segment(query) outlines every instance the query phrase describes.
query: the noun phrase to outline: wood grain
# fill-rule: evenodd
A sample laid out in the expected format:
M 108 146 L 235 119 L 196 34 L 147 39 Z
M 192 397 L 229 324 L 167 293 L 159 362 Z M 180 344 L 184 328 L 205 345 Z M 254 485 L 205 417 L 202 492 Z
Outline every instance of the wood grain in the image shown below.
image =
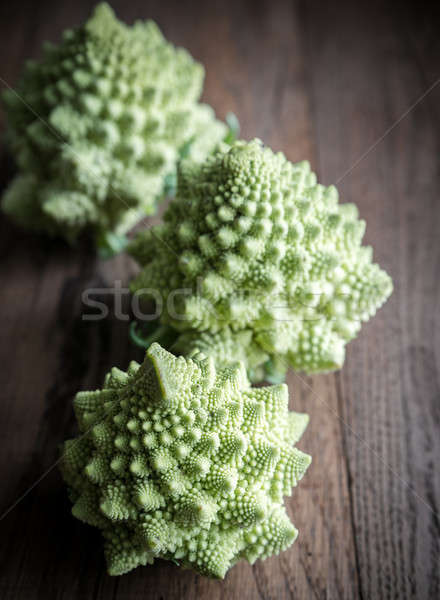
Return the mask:
M 309 159 L 323 183 L 338 182 L 342 200 L 356 202 L 368 224 L 366 241 L 374 246 L 376 259 L 392 274 L 396 289 L 390 301 L 349 347 L 345 367 L 337 374 L 312 377 L 289 374 L 291 408 L 309 412 L 312 421 L 300 445 L 315 458 L 306 476 L 286 505 L 301 535 L 295 545 L 280 556 L 255 565 L 239 564 L 220 582 L 214 582 L 161 561 L 116 579 L 106 576 L 98 532 L 74 520 L 56 466 L 59 443 L 76 431 L 70 401 L 77 390 L 98 387 L 106 371 L 114 364 L 122 368 L 142 354 L 128 342 L 127 323 L 111 317 L 101 322 L 83 321 L 82 290 L 92 287 L 108 288 L 120 280 L 124 286 L 136 268 L 128 257 L 120 256 L 105 263 L 95 259 L 86 244 L 74 249 L 17 230 L 3 218 L 0 222 L 1 274 L 0 415 L 2 430 L 0 446 L 1 512 L 7 509 L 43 475 L 41 479 L 0 523 L 0 597 L 6 599 L 195 599 L 382 599 L 431 598 L 440 597 L 440 534 L 439 269 L 440 183 L 438 170 L 440 85 L 429 93 L 354 169 L 344 175 L 356 162 L 440 76 L 437 7 L 377 1 L 327 3 L 270 1 L 221 2 L 148 1 L 112 2 L 122 19 L 155 18 L 169 39 L 188 48 L 207 68 L 204 98 L 223 116 L 231 109 L 240 117 L 243 138 L 259 137 L 292 160 Z M 85 20 L 94 2 L 22 2 L 0 7 L 1 79 L 13 86 L 24 58 L 37 56 L 42 40 L 57 40 L 62 29 Z M 2 186 L 11 176 L 13 164 L 2 146 L 0 173 Z

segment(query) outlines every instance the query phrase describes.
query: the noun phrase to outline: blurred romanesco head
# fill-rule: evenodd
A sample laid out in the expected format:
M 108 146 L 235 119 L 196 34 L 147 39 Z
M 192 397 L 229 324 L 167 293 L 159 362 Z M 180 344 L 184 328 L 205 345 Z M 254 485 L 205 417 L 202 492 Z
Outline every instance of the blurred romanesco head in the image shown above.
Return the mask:
M 8 123 L 10 144 L 20 171 L 3 196 L 3 209 L 22 226 L 73 240 L 83 229 L 91 229 L 100 237 L 109 232 L 124 233 L 144 215 L 154 212 L 157 198 L 163 193 L 165 179 L 175 173 L 176 162 L 183 151 L 197 161 L 203 159 L 225 135 L 226 127 L 216 119 L 211 108 L 198 102 L 202 90 L 204 70 L 185 50 L 176 48 L 166 41 L 153 21 L 137 22 L 131 28 L 117 20 L 108 4 L 99 4 L 86 24 L 76 29 L 65 31 L 60 45 L 45 44 L 41 62 L 28 61 L 16 91 L 8 90 L 4 97 Z
M 205 358 L 200 353 L 192 358 L 175 357 L 154 343 L 149 349 L 143 364 L 132 363 L 127 373 L 114 369 L 107 377 L 103 390 L 78 393 L 73 403 L 82 435 L 64 444 L 62 471 L 70 490 L 74 517 L 102 530 L 109 574 L 118 575 L 159 558 L 173 560 L 210 577 L 223 578 L 229 568 L 242 558 L 252 562 L 283 551 L 296 539 L 297 532 L 287 516 L 283 501 L 304 474 L 312 458 L 293 447 L 306 427 L 308 416 L 289 411 L 286 385 L 251 389 L 242 362 L 216 372 L 212 358 Z
M 164 214 L 164 223 L 148 231 L 141 232 L 131 245 L 130 251 L 143 268 L 131 285 L 134 292 L 150 287 L 160 291 L 164 300 L 162 322 L 184 333 L 178 342 L 179 352 L 186 354 L 196 347 L 211 355 L 223 365 L 228 358 L 246 360 L 249 374 L 255 381 L 266 376 L 273 379 L 282 378 L 288 366 L 307 372 L 328 371 L 342 367 L 347 342 L 356 336 L 363 321 L 367 321 L 390 295 L 392 288 L 391 278 L 372 261 L 372 249 L 361 245 L 365 226 L 353 204 L 339 204 L 336 187 L 319 185 L 307 162 L 291 164 L 282 153 L 274 153 L 256 140 L 221 147 L 201 165 L 185 161 L 180 170 L 177 196 Z

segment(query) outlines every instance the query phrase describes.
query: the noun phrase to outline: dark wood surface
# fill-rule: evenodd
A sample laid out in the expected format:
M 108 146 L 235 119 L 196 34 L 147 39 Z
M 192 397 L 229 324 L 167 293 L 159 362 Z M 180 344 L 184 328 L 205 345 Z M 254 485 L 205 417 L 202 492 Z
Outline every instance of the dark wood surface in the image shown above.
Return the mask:
M 142 357 L 127 339 L 127 323 L 112 318 L 96 323 L 82 321 L 81 291 L 89 287 L 110 287 L 116 279 L 126 283 L 136 268 L 125 255 L 104 263 L 94 258 L 86 246 L 74 249 L 20 232 L 2 218 L 0 225 L 1 320 L 0 449 L 1 513 L 17 503 L 0 522 L 0 597 L 4 599 L 199 599 L 400 599 L 440 598 L 440 438 L 439 355 L 440 200 L 439 155 L 440 84 L 429 92 L 393 129 L 389 130 L 440 76 L 439 13 L 428 4 L 394 2 L 268 2 L 150 1 L 112 2 L 121 19 L 150 18 L 156 19 L 170 40 L 187 47 L 208 68 L 204 97 L 223 116 L 230 109 L 240 116 L 243 138 L 259 137 L 292 160 L 309 159 L 323 184 L 338 182 L 342 200 L 356 202 L 368 224 L 366 242 L 373 244 L 377 261 L 393 276 L 396 290 L 388 303 L 349 346 L 344 368 L 336 374 L 310 377 L 289 374 L 291 407 L 310 413 L 312 423 L 299 446 L 315 457 L 310 470 L 287 504 L 300 535 L 295 545 L 283 554 L 252 567 L 244 563 L 235 567 L 222 582 L 214 582 L 161 561 L 116 579 L 106 575 L 98 532 L 73 519 L 55 463 L 59 443 L 76 431 L 70 401 L 77 390 L 99 387 L 106 370 L 114 365 L 125 368 L 130 359 Z M 5 2 L 0 10 L 0 75 L 7 84 L 15 84 L 23 59 L 36 55 L 43 39 L 57 40 L 61 30 L 85 20 L 93 2 L 23 2 Z M 1 179 L 2 186 L 12 174 L 12 162 L 2 146 Z M 387 135 L 358 163 L 360 157 L 388 131 Z

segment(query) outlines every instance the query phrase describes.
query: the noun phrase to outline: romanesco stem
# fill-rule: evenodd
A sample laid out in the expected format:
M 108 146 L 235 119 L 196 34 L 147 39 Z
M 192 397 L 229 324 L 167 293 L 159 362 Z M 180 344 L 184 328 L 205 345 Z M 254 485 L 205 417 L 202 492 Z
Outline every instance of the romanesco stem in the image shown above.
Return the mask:
M 129 332 L 132 342 L 140 348 L 147 349 L 152 343 L 157 342 L 165 347 L 169 347 L 169 343 L 171 339 L 176 337 L 177 333 L 170 327 L 163 325 L 156 326 L 152 332 L 145 337 L 139 330 L 144 326 L 145 329 L 145 323 L 141 324 L 137 321 L 133 321 L 130 325 Z

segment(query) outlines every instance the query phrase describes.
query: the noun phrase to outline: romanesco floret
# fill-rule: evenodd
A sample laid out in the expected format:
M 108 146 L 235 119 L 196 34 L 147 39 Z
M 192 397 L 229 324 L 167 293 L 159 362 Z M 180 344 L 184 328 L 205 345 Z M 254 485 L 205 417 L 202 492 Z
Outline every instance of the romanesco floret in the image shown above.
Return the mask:
M 156 343 L 148 349 L 143 365 L 132 363 L 126 373 L 114 368 L 107 377 L 103 390 L 78 393 L 73 403 L 82 435 L 65 443 L 63 451 L 62 472 L 70 490 L 73 516 L 102 530 L 109 574 L 118 575 L 159 558 L 170 559 L 210 577 L 223 578 L 229 568 L 242 558 L 252 562 L 286 550 L 296 538 L 297 532 L 287 516 L 283 500 L 302 477 L 312 458 L 293 447 L 307 425 L 308 415 L 288 411 L 288 390 L 284 384 L 256 389 L 250 388 L 243 362 L 216 371 L 213 359 L 196 352 L 192 358 L 175 357 Z
M 204 334 L 201 343 L 205 352 L 210 348 L 215 356 L 250 356 L 248 369 L 261 379 L 255 360 L 265 364 L 266 371 L 280 377 L 289 365 L 298 370 L 313 372 L 333 370 L 343 365 L 346 342 L 355 337 L 363 321 L 367 321 L 392 292 L 391 278 L 372 261 L 372 248 L 360 245 L 366 227 L 353 204 L 339 204 L 336 187 L 319 185 L 307 162 L 291 164 L 282 153 L 274 153 L 256 140 L 249 143 L 239 141 L 231 146 L 223 145 L 201 165 L 185 161 L 180 168 L 177 195 L 164 214 L 164 223 L 149 231 L 141 232 L 131 245 L 130 251 L 143 268 L 132 284 L 133 292 L 152 287 L 162 293 L 164 305 L 161 321 L 186 334 L 182 344 L 197 348 L 197 334 Z M 243 332 L 251 337 L 245 349 L 240 349 Z
M 83 229 L 90 229 L 101 237 L 108 232 L 124 233 L 146 214 L 151 214 L 168 178 L 175 173 L 176 161 L 183 150 L 195 160 L 202 160 L 224 136 L 228 128 L 216 119 L 211 108 L 198 102 L 202 90 L 204 70 L 184 49 L 176 48 L 166 41 L 153 21 L 137 22 L 131 28 L 117 20 L 108 4 L 99 4 L 87 23 L 77 29 L 65 31 L 60 45 L 45 44 L 41 62 L 28 61 L 16 91 L 9 90 L 4 97 L 8 121 L 10 143 L 19 167 L 19 173 L 4 194 L 3 209 L 22 226 L 73 240 Z

